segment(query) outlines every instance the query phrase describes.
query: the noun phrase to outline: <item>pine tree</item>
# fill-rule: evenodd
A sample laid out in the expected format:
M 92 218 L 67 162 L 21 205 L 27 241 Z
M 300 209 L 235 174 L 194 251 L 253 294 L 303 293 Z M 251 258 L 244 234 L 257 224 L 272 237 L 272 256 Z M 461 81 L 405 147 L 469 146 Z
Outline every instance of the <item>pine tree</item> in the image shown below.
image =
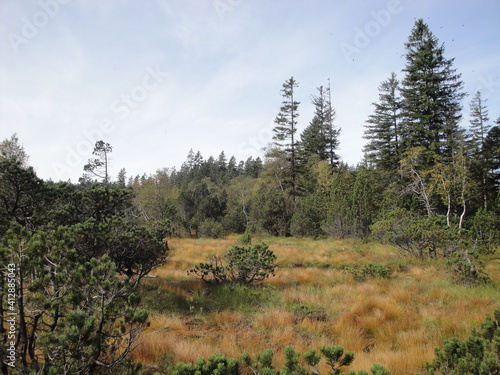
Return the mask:
M 89 173 L 97 177 L 102 179 L 104 184 L 108 184 L 110 182 L 109 171 L 109 165 L 110 159 L 109 155 L 112 151 L 112 145 L 101 140 L 96 142 L 92 155 L 96 156 L 96 158 L 88 160 L 88 164 L 84 165 L 84 171 Z
M 326 124 L 325 128 L 326 142 L 326 152 L 328 156 L 328 160 L 331 166 L 338 167 L 340 158 L 336 151 L 339 147 L 340 144 L 339 137 L 342 128 L 335 128 L 334 123 L 336 113 L 333 107 L 331 97 L 331 92 L 330 79 L 328 79 L 328 87 L 326 90 L 326 101 L 325 105 L 326 109 Z
M 444 45 L 439 46 L 438 41 L 423 20 L 419 19 L 415 24 L 407 43 L 406 66 L 403 70 L 406 74 L 402 84 L 401 93 L 403 98 L 402 107 L 402 114 L 404 131 L 403 138 L 404 147 L 408 150 L 414 147 L 423 147 L 426 151 L 425 161 L 427 168 L 431 166 L 435 154 L 448 157 L 445 145 L 448 138 L 456 135 L 455 129 L 461 117 L 461 101 L 465 94 L 461 92 L 463 85 L 460 75 L 452 67 L 454 59 L 445 59 L 444 54 Z
M 399 163 L 401 159 L 401 125 L 400 118 L 401 100 L 398 94 L 399 84 L 395 73 L 392 73 L 390 78 L 382 82 L 379 87 L 379 103 L 373 103 L 375 109 L 374 113 L 370 115 L 365 126 L 364 138 L 369 142 L 364 146 L 365 157 L 369 164 L 385 170 L 395 170 L 399 169 Z
M 489 131 L 485 139 L 484 152 L 487 162 L 488 175 L 487 176 L 487 193 L 489 201 L 493 203 L 497 196 L 500 190 L 500 117 L 496 121 L 497 125 L 492 127 Z M 500 203 L 500 198 L 497 202 Z
M 298 105 L 301 103 L 295 100 L 295 88 L 298 87 L 298 83 L 292 77 L 284 83 L 281 91 L 283 99 L 282 106 L 280 107 L 280 111 L 274 121 L 276 125 L 273 130 L 275 134 L 272 139 L 276 140 L 275 146 L 277 146 L 279 151 L 283 152 L 286 156 L 289 163 L 290 184 L 293 197 L 295 194 L 295 187 L 297 171 L 297 141 L 295 135 L 297 129 Z
M 14 133 L 10 139 L 3 140 L 0 144 L 0 160 L 4 159 L 8 159 L 18 161 L 23 168 L 28 168 L 28 163 L 29 157 L 25 151 L 24 146 L 20 144 L 16 133 Z
M 488 210 L 487 185 L 488 165 L 485 144 L 487 135 L 491 127 L 488 123 L 489 120 L 487 108 L 485 104 L 486 100 L 483 100 L 479 91 L 477 91 L 470 104 L 470 125 L 471 137 L 472 155 L 474 158 L 474 166 L 473 170 L 476 171 L 481 191 L 481 196 L 483 208 Z
M 317 88 L 318 92 L 318 96 L 312 95 L 310 100 L 315 107 L 315 113 L 313 118 L 308 126 L 301 135 L 301 149 L 306 159 L 312 155 L 318 155 L 320 160 L 328 160 L 331 165 L 336 165 L 339 158 L 335 151 L 339 146 L 338 136 L 341 130 L 333 128 L 333 120 L 335 117 L 335 112 L 331 105 L 330 88 L 325 89 L 321 86 Z

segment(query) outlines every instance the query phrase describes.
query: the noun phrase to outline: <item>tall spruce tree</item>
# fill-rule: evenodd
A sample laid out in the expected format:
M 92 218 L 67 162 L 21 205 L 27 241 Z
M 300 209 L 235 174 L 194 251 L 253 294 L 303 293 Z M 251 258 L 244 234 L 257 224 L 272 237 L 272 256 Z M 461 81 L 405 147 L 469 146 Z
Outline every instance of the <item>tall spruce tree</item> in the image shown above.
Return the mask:
M 330 165 L 333 166 L 338 167 L 340 158 L 336 151 L 338 150 L 340 145 L 339 136 L 341 132 L 341 128 L 337 128 L 334 126 L 334 122 L 336 115 L 335 109 L 333 108 L 331 96 L 331 92 L 330 79 L 328 79 L 328 86 L 326 90 L 325 97 L 326 101 L 325 103 L 326 117 L 325 121 L 326 151 Z
M 298 107 L 301 102 L 295 101 L 295 90 L 298 86 L 298 83 L 292 77 L 284 83 L 281 91 L 283 99 L 279 112 L 274 121 L 276 125 L 273 129 L 274 133 L 273 139 L 276 141 L 275 144 L 278 148 L 279 151 L 285 154 L 289 164 L 289 179 L 292 195 L 295 196 L 295 190 L 297 171 L 297 140 L 295 134 L 297 130 L 297 117 L 299 116 Z
M 323 86 L 317 87 L 318 95 L 311 95 L 311 101 L 315 108 L 314 116 L 310 123 L 301 135 L 301 148 L 306 158 L 312 155 L 318 155 L 320 160 L 327 160 L 332 166 L 336 166 L 339 158 L 336 152 L 338 148 L 339 142 L 338 137 L 340 133 L 340 129 L 336 129 L 333 124 L 335 116 L 335 111 L 332 106 L 331 102 L 330 87 L 325 90 Z
M 374 113 L 370 115 L 365 125 L 364 137 L 369 142 L 364 146 L 365 157 L 369 164 L 381 169 L 393 171 L 399 169 L 399 163 L 401 159 L 401 117 L 400 113 L 401 107 L 401 100 L 399 96 L 399 83 L 393 71 L 390 78 L 382 82 L 379 87 L 379 103 L 373 103 L 375 108 Z
M 470 123 L 471 141 L 474 169 L 480 187 L 481 193 L 482 206 L 486 211 L 488 208 L 487 190 L 488 166 L 488 158 L 485 145 L 487 135 L 491 127 L 488 123 L 489 120 L 487 108 L 485 104 L 486 100 L 483 100 L 479 91 L 477 91 L 470 104 Z
M 454 59 L 445 59 L 444 54 L 444 45 L 439 45 L 437 39 L 423 20 L 419 19 L 415 23 L 408 41 L 405 46 L 407 50 L 406 57 L 406 66 L 403 70 L 406 74 L 402 82 L 401 93 L 403 99 L 402 104 L 402 115 L 404 131 L 403 142 L 405 148 L 422 147 L 426 150 L 424 162 L 427 167 L 432 167 L 433 161 L 436 154 L 446 158 L 451 151 L 445 146 L 451 142 L 449 138 L 457 135 L 458 123 L 461 117 L 461 101 L 465 95 L 462 91 L 464 83 L 460 80 L 461 75 L 456 73 L 456 69 L 452 68 Z

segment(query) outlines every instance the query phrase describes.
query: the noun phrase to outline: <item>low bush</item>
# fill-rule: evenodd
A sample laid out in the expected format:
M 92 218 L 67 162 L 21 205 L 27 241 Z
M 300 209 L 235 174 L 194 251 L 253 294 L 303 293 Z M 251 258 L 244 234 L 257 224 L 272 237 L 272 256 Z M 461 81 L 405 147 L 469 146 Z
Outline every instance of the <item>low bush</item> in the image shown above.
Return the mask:
M 198 278 L 209 284 L 223 284 L 230 283 L 249 284 L 267 279 L 270 275 L 274 275 L 276 257 L 273 252 L 269 250 L 268 245 L 264 243 L 246 247 L 242 246 L 234 245 L 224 254 L 221 257 L 216 255 L 209 258 L 207 263 L 201 263 L 187 273 Z
M 391 275 L 390 269 L 384 266 L 373 263 L 368 263 L 360 267 L 346 267 L 344 271 L 352 275 L 356 281 L 366 281 L 367 279 L 380 278 L 389 279 Z
M 246 350 L 242 355 L 241 359 L 246 366 L 251 370 L 254 375 L 321 375 L 316 367 L 323 357 L 324 357 L 331 370 L 328 374 L 337 375 L 345 374 L 350 375 L 368 375 L 368 372 L 361 370 L 356 373 L 353 369 L 348 372 L 343 372 L 343 368 L 348 366 L 354 361 L 354 353 L 350 351 L 345 352 L 343 346 L 324 346 L 319 348 L 319 353 L 313 348 L 302 355 L 305 362 L 311 369 L 311 372 L 304 366 L 299 361 L 301 353 L 295 350 L 293 346 L 290 345 L 284 348 L 285 360 L 285 365 L 278 371 L 274 368 L 273 361 L 274 351 L 267 349 L 257 355 L 254 361 Z M 193 364 L 180 362 L 175 367 L 173 375 L 240 375 L 240 366 L 238 360 L 219 354 L 211 355 L 207 360 L 200 358 Z M 379 364 L 375 364 L 370 370 L 372 375 L 390 375 L 389 371 Z
M 443 341 L 443 348 L 435 348 L 435 357 L 431 363 L 426 363 L 425 367 L 428 374 L 432 375 L 445 374 L 468 374 L 472 375 L 495 374 L 500 374 L 500 310 L 495 310 L 493 320 L 489 314 L 481 325 L 481 331 L 473 329 L 471 335 L 466 340 L 460 341 L 455 337 Z
M 491 282 L 491 278 L 484 270 L 484 264 L 479 260 L 475 259 L 474 254 L 470 254 L 466 251 L 457 251 L 452 254 L 446 259 L 446 263 L 450 268 L 456 280 L 462 283 L 470 285 L 474 285 L 487 284 Z

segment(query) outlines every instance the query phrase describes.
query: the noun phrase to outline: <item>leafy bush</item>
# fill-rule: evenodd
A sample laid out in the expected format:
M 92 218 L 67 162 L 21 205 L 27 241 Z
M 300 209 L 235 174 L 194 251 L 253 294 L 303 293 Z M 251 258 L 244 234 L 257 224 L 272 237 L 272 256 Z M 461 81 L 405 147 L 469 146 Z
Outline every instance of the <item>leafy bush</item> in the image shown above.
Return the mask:
M 428 373 L 432 375 L 445 374 L 469 374 L 473 375 L 492 374 L 500 374 L 500 310 L 495 310 L 493 319 L 488 314 L 485 320 L 481 325 L 481 332 L 473 329 L 470 337 L 463 341 L 459 341 L 456 337 L 443 341 L 443 349 L 435 348 L 435 357 L 431 363 L 426 363 L 425 367 Z
M 489 276 L 484 270 L 484 265 L 481 261 L 470 259 L 474 258 L 474 254 L 470 255 L 467 251 L 457 251 L 450 255 L 446 260 L 447 265 L 450 267 L 456 279 L 465 284 L 473 285 L 486 284 L 491 282 L 491 278 Z
M 366 370 L 343 372 L 343 368 L 348 366 L 354 361 L 354 353 L 350 351 L 345 352 L 343 346 L 323 346 L 319 348 L 319 354 L 314 348 L 303 354 L 303 358 L 306 364 L 311 368 L 311 372 L 299 362 L 301 352 L 295 351 L 294 346 L 290 345 L 284 348 L 285 360 L 285 364 L 278 372 L 273 364 L 274 351 L 270 349 L 266 349 L 261 353 L 256 355 L 254 360 L 246 350 L 241 356 L 241 361 L 251 370 L 254 375 L 321 375 L 316 367 L 323 357 L 331 369 L 328 374 L 335 375 L 368 375 Z M 238 360 L 219 354 L 215 354 L 210 356 L 207 360 L 203 358 L 199 358 L 194 364 L 180 362 L 176 364 L 173 375 L 240 375 L 240 368 Z M 372 375 L 390 375 L 389 371 L 379 364 L 374 364 L 370 370 Z
M 226 234 L 223 225 L 219 222 L 212 218 L 208 218 L 203 221 L 199 226 L 198 230 L 198 234 L 202 237 L 209 238 L 213 238 L 215 239 L 224 237 Z
M 213 256 L 209 258 L 207 263 L 201 263 L 193 268 L 188 273 L 210 284 L 217 284 L 234 283 L 247 284 L 264 280 L 272 274 L 274 277 L 274 272 L 276 257 L 272 251 L 268 249 L 268 245 L 264 243 L 260 243 L 249 247 L 234 245 L 222 256 Z
M 457 232 L 447 227 L 440 218 L 436 217 L 431 218 L 418 216 L 409 211 L 402 209 L 396 209 L 388 214 L 384 219 L 377 222 L 371 226 L 373 236 L 379 240 L 390 243 L 398 248 L 402 254 L 424 258 L 428 256 L 435 257 L 438 255 L 446 255 L 454 250 L 454 246 L 459 240 Z
M 306 364 L 311 367 L 311 372 L 298 362 L 301 355 L 300 351 L 295 351 L 294 347 L 290 345 L 284 348 L 285 360 L 285 365 L 277 372 L 272 363 L 273 355 L 273 351 L 268 349 L 256 356 L 256 361 L 252 360 L 248 352 L 244 352 L 241 357 L 245 365 L 249 367 L 254 375 L 314 375 L 321 375 L 316 367 L 323 357 L 331 368 L 329 374 L 336 375 L 347 374 L 343 371 L 343 367 L 349 366 L 354 360 L 354 353 L 351 351 L 344 352 L 343 346 L 323 346 L 319 348 L 319 353 L 313 348 L 302 355 Z M 386 370 L 383 366 L 376 364 L 371 369 L 372 375 L 390 375 L 390 372 Z M 356 373 L 353 369 L 346 373 L 349 375 L 368 375 L 367 371 L 361 370 Z
M 244 231 L 246 232 L 244 233 L 239 237 L 238 242 L 243 245 L 251 245 L 252 239 L 252 238 L 249 232 L 248 231 Z
M 389 279 L 391 274 L 390 269 L 384 266 L 372 263 L 368 263 L 360 267 L 354 268 L 350 267 L 346 267 L 345 271 L 353 275 L 354 279 L 357 281 L 366 281 L 367 279 L 380 278 Z
M 498 246 L 500 246 L 500 217 L 493 212 L 480 209 L 473 218 L 471 230 L 470 230 L 474 248 L 478 250 L 480 253 L 487 254 L 493 254 Z
M 177 363 L 172 374 L 175 375 L 211 375 L 215 374 L 220 375 L 240 375 L 239 366 L 239 362 L 233 358 L 224 356 L 223 354 L 213 354 L 208 359 L 208 361 L 203 358 L 198 359 L 195 364 L 181 362 Z

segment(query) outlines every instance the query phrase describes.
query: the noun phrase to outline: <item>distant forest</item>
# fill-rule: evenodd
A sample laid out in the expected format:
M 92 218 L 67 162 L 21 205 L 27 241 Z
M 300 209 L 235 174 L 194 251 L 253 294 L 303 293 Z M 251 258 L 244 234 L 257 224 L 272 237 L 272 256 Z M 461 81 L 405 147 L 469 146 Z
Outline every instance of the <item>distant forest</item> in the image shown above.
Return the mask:
M 155 227 L 168 228 L 169 235 L 219 237 L 228 233 L 263 232 L 279 236 L 304 236 L 367 237 L 371 232 L 371 226 L 392 212 L 404 210 L 406 215 L 442 219 L 443 225 L 452 228 L 470 228 L 476 215 L 489 215 L 494 222 L 500 211 L 500 118 L 492 123 L 489 118 L 486 102 L 478 91 L 470 101 L 470 123 L 466 129 L 461 122 L 465 94 L 460 74 L 453 68 L 453 59 L 446 58 L 444 48 L 422 20 L 417 20 L 406 44 L 406 64 L 400 81 L 394 72 L 379 85 L 379 100 L 373 104 L 374 111 L 365 122 L 364 161 L 356 166 L 347 166 L 338 156 L 340 128 L 335 125 L 335 110 L 331 100 L 330 87 L 320 86 L 311 98 L 315 109 L 314 116 L 301 134 L 296 133 L 300 107 L 294 95 L 298 84 L 293 77 L 284 83 L 281 91 L 283 102 L 275 121 L 273 143 L 267 147 L 264 160 L 251 158 L 241 162 L 222 153 L 206 158 L 192 149 L 180 169 L 161 169 L 153 175 L 138 176 L 125 181 L 125 171 L 121 171 L 118 184 L 134 189 L 137 204 L 146 222 Z

